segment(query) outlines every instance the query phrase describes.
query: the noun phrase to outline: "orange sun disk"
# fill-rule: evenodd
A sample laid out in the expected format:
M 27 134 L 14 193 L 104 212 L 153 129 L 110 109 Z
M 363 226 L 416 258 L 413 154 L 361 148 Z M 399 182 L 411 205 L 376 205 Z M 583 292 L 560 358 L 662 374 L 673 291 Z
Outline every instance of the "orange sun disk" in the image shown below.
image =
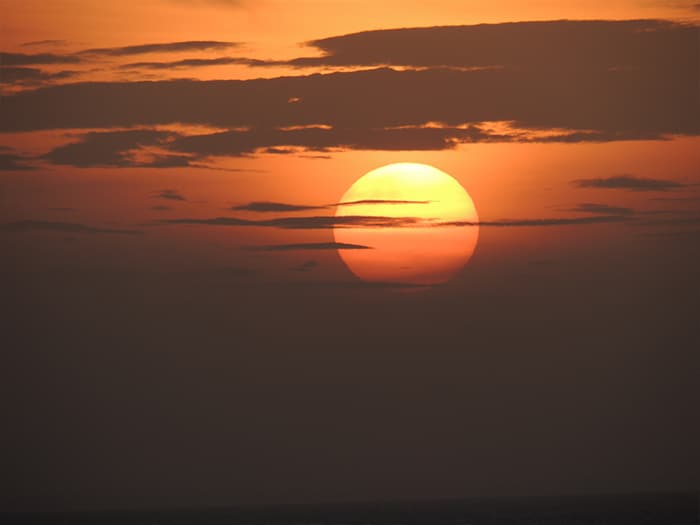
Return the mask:
M 417 218 L 416 225 L 378 226 L 343 226 L 341 220 L 334 230 L 335 242 L 366 246 L 370 249 L 338 249 L 339 255 L 351 272 L 364 281 L 430 285 L 446 282 L 457 274 L 471 258 L 478 240 L 478 216 L 472 199 L 459 182 L 449 175 L 429 165 L 414 163 L 395 163 L 372 170 L 356 181 L 342 197 L 336 211 L 336 217 L 359 216 L 390 218 Z M 440 223 L 472 223 L 467 225 L 444 224 Z

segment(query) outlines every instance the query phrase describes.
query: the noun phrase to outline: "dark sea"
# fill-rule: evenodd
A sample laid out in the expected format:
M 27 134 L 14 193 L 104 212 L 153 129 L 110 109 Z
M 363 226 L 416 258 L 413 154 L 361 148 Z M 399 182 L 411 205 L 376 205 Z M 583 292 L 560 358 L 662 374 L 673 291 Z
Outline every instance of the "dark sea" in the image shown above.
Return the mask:
M 115 525 L 210 524 L 273 525 L 406 525 L 414 524 L 441 525 L 547 524 L 568 525 L 644 524 L 687 525 L 700 524 L 699 492 L 611 495 L 596 495 L 507 499 L 486 499 L 430 501 L 382 502 L 257 506 L 227 508 L 126 511 L 128 510 L 81 512 L 0 514 L 0 523 L 71 523 Z

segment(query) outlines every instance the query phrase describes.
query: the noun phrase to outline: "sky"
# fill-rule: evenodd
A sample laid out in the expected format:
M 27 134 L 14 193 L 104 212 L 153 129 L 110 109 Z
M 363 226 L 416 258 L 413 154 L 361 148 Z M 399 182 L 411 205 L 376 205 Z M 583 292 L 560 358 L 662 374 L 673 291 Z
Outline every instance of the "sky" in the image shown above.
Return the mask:
M 201 507 L 249 504 L 494 497 L 697 489 L 698 473 L 697 369 L 700 242 L 700 3 L 680 0 L 463 1 L 267 0 L 0 0 L 0 276 L 5 342 L 0 365 L 6 442 L 0 455 L 9 490 L 0 495 L 0 509 L 9 511 Z M 449 209 L 455 191 L 411 186 L 365 192 L 354 183 L 368 172 L 395 163 L 429 164 L 452 177 L 468 193 L 469 212 Z M 461 262 L 447 277 L 434 271 L 450 252 Z M 421 278 L 404 278 L 419 265 Z

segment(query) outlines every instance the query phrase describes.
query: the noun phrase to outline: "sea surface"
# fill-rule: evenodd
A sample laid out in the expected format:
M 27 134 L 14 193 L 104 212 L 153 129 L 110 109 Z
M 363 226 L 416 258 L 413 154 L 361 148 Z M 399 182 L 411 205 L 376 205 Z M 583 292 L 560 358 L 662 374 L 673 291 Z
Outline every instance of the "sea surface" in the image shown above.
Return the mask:
M 561 525 L 653 524 L 674 525 L 700 524 L 699 496 L 697 492 L 658 493 L 501 499 L 348 503 L 259 506 L 245 506 L 229 508 L 151 510 L 123 510 L 88 512 L 30 513 L 0 514 L 0 523 L 73 523 L 114 525 L 199 524 L 283 525 L 408 525 L 414 524 L 439 525 L 552 524 Z

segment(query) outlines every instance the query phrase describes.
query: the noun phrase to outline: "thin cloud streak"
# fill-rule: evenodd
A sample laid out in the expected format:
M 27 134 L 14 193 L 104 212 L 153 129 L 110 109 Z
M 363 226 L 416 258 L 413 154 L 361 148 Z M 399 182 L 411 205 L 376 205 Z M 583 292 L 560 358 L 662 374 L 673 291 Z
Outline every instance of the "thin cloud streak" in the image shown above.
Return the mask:
M 603 216 L 582 217 L 570 218 L 553 218 L 531 219 L 510 219 L 494 221 L 480 221 L 476 222 L 466 221 L 460 221 L 440 222 L 433 224 L 436 226 L 469 226 L 492 227 L 543 227 L 594 224 L 624 222 L 630 219 L 622 215 L 605 215 Z
M 83 61 L 79 56 L 71 55 L 61 55 L 50 53 L 27 54 L 21 53 L 14 53 L 0 52 L 0 65 L 5 66 L 44 65 L 61 64 L 75 64 Z
M 78 55 L 87 55 L 114 56 L 118 57 L 154 53 L 172 53 L 194 51 L 203 51 L 228 49 L 242 45 L 236 42 L 208 41 L 181 41 L 183 42 L 157 43 L 145 44 L 106 48 L 98 48 L 88 49 L 78 52 Z
M 267 251 L 271 252 L 286 251 L 311 250 L 360 250 L 373 249 L 373 247 L 358 244 L 334 242 L 325 242 L 321 243 L 305 243 L 285 244 L 254 246 L 246 247 L 246 249 L 253 251 Z
M 604 178 L 599 178 L 579 179 L 572 181 L 572 184 L 580 188 L 619 189 L 633 191 L 666 191 L 683 188 L 687 185 L 671 180 L 647 178 L 630 175 L 620 175 Z
M 208 67 L 224 65 L 234 65 L 236 64 L 248 66 L 267 66 L 271 65 L 267 61 L 241 57 L 219 57 L 210 59 L 204 58 L 192 58 L 166 62 L 136 62 L 120 65 L 118 69 L 137 69 L 160 70 L 167 70 L 185 68 L 191 68 Z
M 262 220 L 251 220 L 234 217 L 219 217 L 203 219 L 189 218 L 172 219 L 159 221 L 159 224 L 178 224 L 224 226 L 270 227 L 285 229 L 315 229 L 348 228 L 419 227 L 425 224 L 426 219 L 413 217 L 354 216 L 311 216 L 307 217 L 285 217 Z
M 510 219 L 494 221 L 441 221 L 436 218 L 369 216 L 362 216 L 328 216 L 284 217 L 262 220 L 252 220 L 235 217 L 219 217 L 202 219 L 192 218 L 185 218 L 161 220 L 157 223 L 162 225 L 173 224 L 200 225 L 242 227 L 270 227 L 284 229 L 319 229 L 342 228 L 419 228 L 484 226 L 485 227 L 518 227 L 579 225 L 622 222 L 631 219 L 624 215 L 608 215 L 585 217 L 566 218 Z
M 235 206 L 230 209 L 234 210 L 247 211 L 263 213 L 292 212 L 318 210 L 327 208 L 326 206 L 302 205 L 265 201 L 255 201 L 243 205 Z
M 595 203 L 582 203 L 567 211 L 570 211 L 584 213 L 588 213 L 608 215 L 627 215 L 634 214 L 635 210 L 627 207 L 613 206 L 607 204 Z
M 162 199 L 174 201 L 187 201 L 187 199 L 180 193 L 176 190 L 170 189 L 165 189 L 157 192 L 153 195 L 153 198 L 157 198 Z
M 236 210 L 258 212 L 262 213 L 293 212 L 309 211 L 327 209 L 344 206 L 367 205 L 394 205 L 417 204 L 428 204 L 432 201 L 404 200 L 374 199 L 364 199 L 355 201 L 341 202 L 323 205 L 305 205 L 275 202 L 265 201 L 256 201 L 241 205 L 232 207 L 231 210 Z

